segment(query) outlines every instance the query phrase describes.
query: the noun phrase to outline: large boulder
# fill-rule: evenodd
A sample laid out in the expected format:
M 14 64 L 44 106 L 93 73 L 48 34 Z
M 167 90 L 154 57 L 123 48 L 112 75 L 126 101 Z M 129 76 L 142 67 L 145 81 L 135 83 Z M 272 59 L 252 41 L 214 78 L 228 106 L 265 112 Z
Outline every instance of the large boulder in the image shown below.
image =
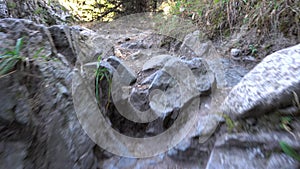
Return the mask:
M 235 118 L 249 116 L 259 115 L 281 108 L 292 106 L 295 101 L 300 95 L 300 45 L 296 45 L 276 52 L 268 56 L 244 77 L 231 91 L 222 105 L 223 112 L 230 115 Z
M 268 169 L 277 168 L 294 169 L 299 168 L 300 164 L 299 162 L 283 153 L 279 153 L 280 149 L 281 149 L 278 143 L 279 141 L 283 141 L 289 144 L 295 149 L 299 149 L 299 136 L 296 140 L 290 135 L 285 133 L 275 132 L 270 133 L 264 133 L 250 134 L 246 133 L 230 134 L 225 134 L 218 139 L 215 144 L 214 148 L 211 153 L 210 158 L 207 164 L 206 169 L 215 169 L 236 168 L 238 169 L 243 168 L 247 169 L 266 168 Z
M 55 46 L 60 42 L 54 42 L 48 27 L 36 24 L 31 21 L 16 19 L 2 19 L 0 22 L 0 49 L 7 48 L 12 51 L 17 39 L 23 37 L 24 39 L 24 44 L 20 55 L 28 58 L 29 62 L 24 63 L 24 68 L 21 72 L 19 69 L 14 72 L 0 77 L 0 84 L 1 88 L 0 95 L 1 102 L 0 107 L 0 137 L 1 141 L 0 146 L 0 168 L 96 168 L 94 152 L 95 145 L 84 132 L 77 119 L 73 104 L 71 93 L 72 71 L 72 63 L 68 61 L 65 56 L 59 53 Z M 48 59 L 39 58 L 33 59 L 35 54 L 41 49 L 39 55 L 43 55 Z

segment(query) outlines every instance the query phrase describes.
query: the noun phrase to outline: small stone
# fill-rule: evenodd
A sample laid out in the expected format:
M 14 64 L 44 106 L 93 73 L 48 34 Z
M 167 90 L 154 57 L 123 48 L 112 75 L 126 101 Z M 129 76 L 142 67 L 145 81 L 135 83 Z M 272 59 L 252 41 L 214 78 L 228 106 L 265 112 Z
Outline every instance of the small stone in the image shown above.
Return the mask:
M 137 60 L 144 56 L 143 53 L 142 53 L 139 51 L 136 52 L 131 54 L 130 56 L 132 60 Z
M 242 58 L 242 61 L 251 62 L 256 62 L 257 60 L 255 57 L 251 56 L 246 56 Z
M 5 0 L 0 0 L 0 18 L 4 18 L 8 17 L 8 10 L 7 5 Z
M 230 53 L 232 58 L 236 59 L 239 58 L 240 54 L 241 54 L 241 50 L 236 48 L 232 48 L 234 49 L 231 49 Z
M 203 63 L 202 62 L 204 61 L 200 58 L 194 58 L 190 60 L 186 60 L 182 59 L 180 60 L 184 63 L 188 65 L 187 66 L 191 69 L 197 69 L 202 67 Z

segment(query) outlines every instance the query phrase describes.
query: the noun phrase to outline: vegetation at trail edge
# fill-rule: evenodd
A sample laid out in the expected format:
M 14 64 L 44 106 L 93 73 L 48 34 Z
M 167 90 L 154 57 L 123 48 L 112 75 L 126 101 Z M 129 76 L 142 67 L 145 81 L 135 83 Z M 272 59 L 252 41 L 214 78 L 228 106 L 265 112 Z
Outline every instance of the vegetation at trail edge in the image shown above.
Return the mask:
M 191 20 L 205 36 L 207 38 L 214 41 L 219 40 L 223 41 L 240 32 L 244 32 L 242 41 L 232 45 L 232 47 L 242 48 L 245 55 L 250 55 L 256 57 L 263 57 L 281 48 L 289 46 L 300 42 L 300 1 L 298 0 L 226 0 L 152 0 L 148 1 L 144 0 L 91 0 L 87 1 L 79 0 L 74 1 L 68 0 L 59 0 L 60 4 L 64 6 L 73 16 L 75 20 L 82 22 L 101 21 L 111 21 L 119 17 L 131 14 L 145 12 L 154 12 L 163 13 L 167 15 L 176 15 L 182 18 Z
M 257 35 L 258 40 L 258 44 L 266 40 L 264 37 L 282 36 L 300 42 L 300 0 L 209 0 L 122 0 L 48 0 L 47 4 L 51 7 L 60 5 L 59 9 L 63 11 L 67 11 L 71 14 L 74 21 L 86 22 L 99 21 L 111 21 L 119 17 L 131 14 L 145 12 L 162 12 L 168 15 L 176 15 L 186 19 L 191 19 L 208 38 L 212 39 L 228 37 L 241 29 L 254 30 Z M 33 11 L 36 15 L 40 15 L 50 24 L 56 22 L 50 22 L 47 11 L 47 6 L 43 6 L 42 2 L 37 2 Z M 18 9 L 24 4 L 15 0 L 8 2 L 8 12 L 15 18 L 19 12 Z M 271 46 L 266 45 L 265 48 L 270 48 Z
M 296 0 L 279 0 L 281 1 L 273 0 L 216 0 L 210 1 L 204 0 L 200 1 L 192 0 L 177 0 L 172 8 L 172 12 L 176 14 L 181 14 L 185 17 L 192 17 L 199 26 L 199 28 L 204 30 L 211 37 L 222 35 L 228 35 L 242 26 L 247 25 L 251 28 L 257 28 L 259 33 L 264 34 L 277 31 L 284 33 L 287 36 L 295 36 L 299 35 L 300 29 L 300 1 Z
M 207 33 L 209 37 L 223 36 L 227 36 L 244 25 L 247 25 L 251 28 L 257 28 L 260 34 L 265 34 L 276 31 L 281 32 L 286 36 L 298 36 L 300 31 L 300 1 L 296 0 L 279 0 L 281 1 L 273 0 L 214 0 L 210 1 L 204 0 L 170 0 L 166 1 L 158 0 L 152 0 L 148 1 L 142 0 L 131 0 L 125 1 L 119 0 L 90 0 L 86 1 L 80 0 L 73 1 L 69 0 L 59 0 L 60 4 L 69 9 L 73 15 L 80 20 L 87 21 L 102 20 L 106 21 L 111 20 L 116 17 L 133 13 L 146 12 L 159 12 L 164 11 L 169 14 L 176 15 L 194 20 L 198 25 L 200 29 Z

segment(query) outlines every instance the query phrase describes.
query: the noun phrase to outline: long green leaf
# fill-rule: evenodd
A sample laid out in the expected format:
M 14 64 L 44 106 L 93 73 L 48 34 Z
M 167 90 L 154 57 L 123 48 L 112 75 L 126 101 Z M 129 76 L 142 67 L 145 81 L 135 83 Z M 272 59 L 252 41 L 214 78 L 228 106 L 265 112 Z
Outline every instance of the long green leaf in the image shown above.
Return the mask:
M 0 68 L 0 75 L 3 75 L 7 73 L 12 69 L 13 69 L 15 65 L 16 65 L 19 60 L 14 59 L 10 58 L 9 59 L 5 59 L 2 63 L 1 61 Z
M 20 51 L 22 47 L 23 43 L 23 38 L 19 38 L 17 41 L 15 49 L 15 53 L 16 51 L 15 55 L 18 56 L 20 55 Z
M 7 57 L 11 57 L 15 55 L 15 51 L 7 51 L 2 55 L 0 56 Z
M 8 63 L 15 59 L 11 58 L 6 58 L 4 59 L 0 62 L 0 70 L 2 70 L 6 67 L 9 67 L 11 65 Z
M 96 91 L 96 98 L 98 102 L 100 98 L 99 97 L 99 80 L 97 75 L 96 78 L 96 85 L 95 83 Z
M 300 155 L 291 147 L 286 143 L 282 141 L 279 142 L 280 146 L 284 152 L 285 153 L 296 160 L 300 162 Z

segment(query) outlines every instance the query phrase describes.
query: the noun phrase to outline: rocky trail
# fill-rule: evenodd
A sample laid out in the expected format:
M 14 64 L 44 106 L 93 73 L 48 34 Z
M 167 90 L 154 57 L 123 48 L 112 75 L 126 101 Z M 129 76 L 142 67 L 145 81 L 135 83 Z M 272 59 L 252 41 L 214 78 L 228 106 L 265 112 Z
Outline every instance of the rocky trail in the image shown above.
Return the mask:
M 249 169 L 262 168 L 299 168 L 299 162 L 282 152 L 279 142 L 284 141 L 299 152 L 300 148 L 300 132 L 299 109 L 297 99 L 300 94 L 300 45 L 279 51 L 267 57 L 259 63 L 255 60 L 238 60 L 219 51 L 211 41 L 202 41 L 199 30 L 190 32 L 180 38 L 177 34 L 160 32 L 155 22 L 146 18 L 140 20 L 120 20 L 114 24 L 95 25 L 89 29 L 83 27 L 57 25 L 48 27 L 20 19 L 0 19 L 0 47 L 12 49 L 18 38 L 25 37 L 21 54 L 29 59 L 16 66 L 14 72 L 0 78 L 0 168 L 31 168 L 138 169 L 171 168 L 194 169 L 245 168 Z M 103 77 L 97 86 L 97 70 L 103 71 Z M 42 49 L 39 55 L 46 55 L 48 59 L 34 57 L 38 49 Z M 105 72 L 109 73 L 108 78 L 104 76 Z

